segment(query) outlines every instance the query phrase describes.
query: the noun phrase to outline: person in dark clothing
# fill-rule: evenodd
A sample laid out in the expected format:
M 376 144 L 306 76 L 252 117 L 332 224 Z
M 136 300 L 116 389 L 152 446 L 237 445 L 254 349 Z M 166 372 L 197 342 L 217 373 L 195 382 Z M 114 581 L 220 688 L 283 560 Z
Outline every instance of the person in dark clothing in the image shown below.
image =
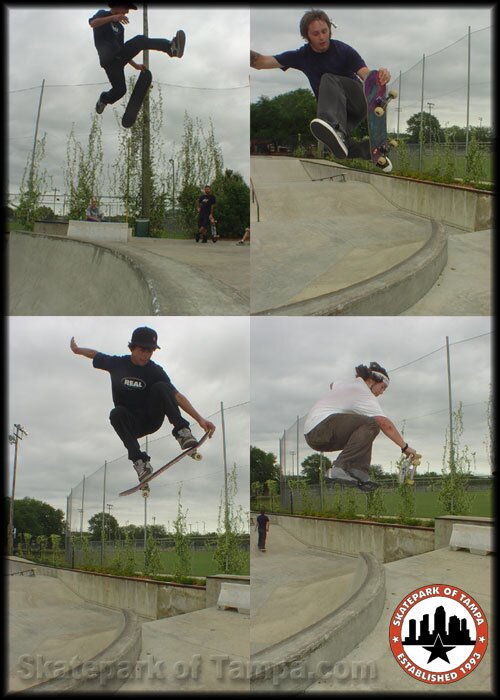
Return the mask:
M 250 65 L 257 70 L 279 68 L 285 71 L 291 68 L 302 71 L 307 77 L 317 100 L 317 117 L 310 122 L 311 133 L 329 148 L 337 158 L 356 158 L 371 159 L 371 152 L 369 140 L 357 141 L 351 137 L 352 130 L 367 116 L 366 100 L 364 96 L 363 83 L 370 71 L 364 60 L 357 51 L 346 43 L 331 38 L 333 27 L 337 27 L 323 10 L 310 10 L 303 15 L 300 24 L 300 33 L 307 43 L 300 48 L 274 55 L 263 55 L 250 50 Z M 385 68 L 379 68 L 380 81 L 384 85 L 390 81 L 390 72 Z M 385 166 L 379 166 L 385 172 L 390 172 L 393 166 L 388 158 Z
M 110 372 L 114 407 L 110 414 L 110 422 L 128 451 L 128 458 L 132 461 L 140 482 L 152 473 L 149 455 L 140 450 L 138 439 L 155 432 L 161 427 L 166 416 L 173 427 L 172 433 L 183 450 L 196 446 L 198 440 L 192 435 L 188 421 L 181 415 L 180 408 L 199 423 L 201 428 L 211 436 L 215 430 L 215 425 L 200 415 L 186 397 L 177 390 L 162 367 L 151 360 L 152 353 L 158 348 L 156 331 L 147 327 L 141 327 L 134 330 L 129 346 L 130 355 L 110 356 L 92 349 L 79 347 L 73 337 L 70 344 L 72 352 L 91 359 L 95 368 Z
M 185 34 L 182 30 L 178 30 L 172 41 L 164 38 L 152 38 L 142 35 L 138 35 L 125 42 L 123 25 L 129 23 L 127 15 L 131 9 L 136 11 L 137 5 L 130 3 L 109 4 L 110 10 L 100 10 L 88 20 L 89 24 L 94 31 L 94 43 L 99 56 L 100 64 L 105 71 L 111 84 L 111 90 L 101 93 L 95 108 L 97 113 L 101 114 L 106 106 L 114 103 L 126 94 L 127 90 L 124 69 L 127 63 L 141 72 L 147 68 L 142 64 L 137 63 L 132 59 L 143 50 L 155 50 L 163 52 L 172 57 L 181 58 L 184 52 L 185 42 Z
M 258 549 L 261 551 L 266 551 L 265 548 L 266 540 L 269 529 L 270 521 L 267 515 L 265 515 L 265 510 L 261 510 L 260 514 L 256 520 L 256 530 L 258 530 Z
M 197 243 L 202 236 L 202 243 L 207 243 L 207 234 L 211 223 L 214 223 L 214 207 L 216 203 L 216 199 L 213 194 L 210 185 L 205 185 L 204 192 L 198 199 L 197 207 L 198 213 L 198 232 L 196 238 Z

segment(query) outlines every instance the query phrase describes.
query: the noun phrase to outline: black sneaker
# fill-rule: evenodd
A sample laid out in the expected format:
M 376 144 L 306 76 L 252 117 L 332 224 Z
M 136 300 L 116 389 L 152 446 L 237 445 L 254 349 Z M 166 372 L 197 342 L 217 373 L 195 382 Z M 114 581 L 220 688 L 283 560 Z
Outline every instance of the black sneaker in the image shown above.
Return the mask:
M 175 36 L 172 40 L 170 50 L 170 55 L 173 57 L 181 58 L 184 53 L 185 41 L 186 39 L 184 30 L 178 30 Z
M 95 106 L 95 110 L 97 114 L 102 114 L 106 106 L 106 103 L 104 103 L 99 99 L 96 104 Z
M 180 445 L 182 450 L 190 449 L 197 446 L 198 442 L 191 432 L 190 428 L 183 428 L 178 431 L 177 435 L 175 436 Z
M 358 488 L 363 491 L 372 491 L 380 487 L 379 483 L 371 480 L 366 472 L 359 469 L 349 469 L 349 473 L 358 481 Z
M 133 463 L 134 468 L 136 471 L 140 482 L 144 481 L 153 471 L 153 469 L 149 461 L 145 461 L 140 459 Z
M 310 128 L 311 132 L 316 139 L 327 146 L 336 158 L 346 158 L 348 154 L 348 149 L 345 142 L 345 138 L 340 129 L 336 129 L 322 119 L 317 118 L 310 121 Z

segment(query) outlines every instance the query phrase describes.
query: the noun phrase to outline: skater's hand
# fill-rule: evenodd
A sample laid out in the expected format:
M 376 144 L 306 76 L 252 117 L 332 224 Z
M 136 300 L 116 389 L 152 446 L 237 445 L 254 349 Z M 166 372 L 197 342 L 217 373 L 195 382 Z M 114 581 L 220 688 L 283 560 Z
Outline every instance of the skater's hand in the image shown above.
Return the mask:
M 215 432 L 216 426 L 210 421 L 203 419 L 199 421 L 199 424 L 202 429 L 209 434 L 209 438 L 211 438 L 214 432 Z
M 385 85 L 390 81 L 391 77 L 391 75 L 387 68 L 380 68 L 378 69 L 380 82 L 382 85 Z
M 417 454 L 416 450 L 408 446 L 404 452 L 404 455 L 410 458 L 410 460 L 412 463 L 417 456 Z
M 73 353 L 78 354 L 79 347 L 78 346 L 74 338 L 75 337 L 72 337 L 70 343 L 70 347 Z
M 123 24 L 128 24 L 129 22 L 129 20 L 126 14 L 117 14 L 113 16 L 113 21 L 116 21 Z

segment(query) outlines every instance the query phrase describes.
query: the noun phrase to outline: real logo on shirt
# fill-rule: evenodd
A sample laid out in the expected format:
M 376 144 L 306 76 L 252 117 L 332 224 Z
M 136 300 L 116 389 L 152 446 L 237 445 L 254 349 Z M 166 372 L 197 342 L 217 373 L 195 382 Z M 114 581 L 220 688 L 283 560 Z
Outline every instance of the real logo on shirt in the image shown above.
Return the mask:
M 133 390 L 141 390 L 146 387 L 146 383 L 142 379 L 127 377 L 121 379 L 121 383 L 124 389 Z

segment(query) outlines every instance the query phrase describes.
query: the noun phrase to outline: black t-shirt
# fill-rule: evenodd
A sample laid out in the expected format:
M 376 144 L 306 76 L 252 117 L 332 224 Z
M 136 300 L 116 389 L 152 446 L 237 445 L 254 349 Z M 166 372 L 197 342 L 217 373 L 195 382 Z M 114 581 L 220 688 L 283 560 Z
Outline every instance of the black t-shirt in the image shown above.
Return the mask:
M 208 219 L 209 215 L 210 215 L 212 206 L 216 204 L 216 197 L 212 194 L 204 194 L 199 197 L 198 202 L 200 207 L 199 214 L 200 218 Z
M 327 51 L 320 53 L 316 52 L 307 44 L 298 49 L 277 54 L 273 57 L 281 64 L 283 70 L 294 68 L 305 73 L 316 97 L 318 97 L 320 80 L 323 74 L 330 73 L 336 75 L 349 77 L 358 81 L 357 71 L 366 65 L 360 55 L 350 46 L 338 40 L 330 40 L 330 46 Z
M 266 530 L 267 523 L 269 522 L 269 518 L 265 515 L 264 514 L 260 514 L 257 518 L 258 529 L 261 530 Z
M 112 22 L 93 29 L 94 37 L 94 43 L 99 56 L 101 66 L 105 65 L 114 59 L 121 49 L 124 43 L 124 29 L 122 24 L 118 22 Z M 111 11 L 107 10 L 99 10 L 93 17 L 89 18 L 89 23 L 94 19 L 111 16 Z
M 166 382 L 174 393 L 178 391 L 173 385 L 163 368 L 151 360 L 145 366 L 138 366 L 132 363 L 130 355 L 118 356 L 112 356 L 97 352 L 93 360 L 93 367 L 110 372 L 113 402 L 115 406 L 122 406 L 133 409 L 140 409 L 145 407 L 147 397 L 152 385 L 158 382 Z

